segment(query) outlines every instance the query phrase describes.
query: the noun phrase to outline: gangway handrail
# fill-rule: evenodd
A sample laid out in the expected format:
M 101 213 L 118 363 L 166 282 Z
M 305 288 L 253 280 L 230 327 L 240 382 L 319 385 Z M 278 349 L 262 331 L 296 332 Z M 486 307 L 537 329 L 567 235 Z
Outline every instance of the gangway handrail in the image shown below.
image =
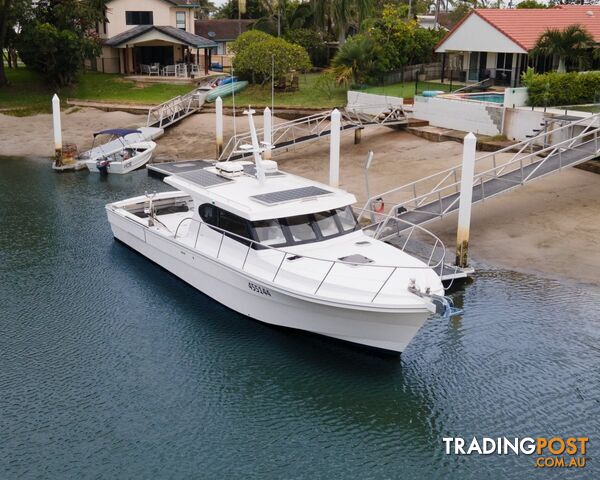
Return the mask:
M 325 274 L 320 280 L 313 296 L 317 294 L 336 265 L 343 265 L 358 268 L 375 268 L 392 270 L 369 302 L 373 303 L 398 269 L 428 269 L 435 270 L 440 266 L 440 277 L 443 273 L 446 251 L 443 242 L 435 235 L 425 228 L 402 219 L 396 219 L 397 221 L 410 226 L 412 234 L 416 229 L 433 237 L 436 241 L 428 262 L 422 261 L 426 265 L 420 266 L 386 265 L 376 265 L 320 258 L 296 253 L 277 247 L 270 246 L 253 239 L 239 235 L 216 226 L 211 225 L 199 219 L 192 217 L 186 217 L 180 221 L 172 238 L 176 240 L 182 225 L 186 222 L 194 222 L 199 225 L 193 248 L 197 249 L 200 232 L 204 225 L 211 229 L 220 233 L 221 237 L 215 259 L 219 259 L 225 237 L 233 238 L 247 244 L 247 250 L 240 270 L 244 271 L 250 251 L 256 246 L 260 249 L 273 251 L 283 254 L 282 258 L 270 282 L 275 284 L 284 262 L 288 257 L 303 258 L 315 261 L 324 262 L 329 266 Z M 438 245 L 442 247 L 442 256 L 434 265 L 430 265 Z M 408 242 L 408 238 L 406 242 L 400 250 L 405 251 Z M 373 227 L 375 225 L 367 225 L 363 230 Z
M 200 92 L 197 88 L 183 95 L 179 95 L 149 109 L 147 117 L 147 126 L 157 125 L 160 127 L 167 127 L 179 120 L 192 113 L 200 107 L 200 103 L 194 107 L 193 104 L 199 96 Z
M 313 114 L 297 119 L 279 123 L 273 125 L 271 135 L 271 150 L 276 150 L 282 141 L 285 147 L 295 146 L 302 141 L 317 139 L 330 134 L 329 123 L 331 112 L 327 111 Z M 387 103 L 381 105 L 385 108 L 376 113 L 357 112 L 358 105 L 341 110 L 342 132 L 360 128 L 370 125 L 392 125 L 400 123 L 406 123 L 407 117 L 402 106 L 395 106 Z M 240 150 L 240 146 L 244 143 L 250 143 L 250 133 L 246 132 L 231 137 L 228 141 L 219 157 L 219 161 L 229 161 Z M 258 136 L 264 136 L 264 127 L 256 130 Z M 379 105 L 368 105 L 369 109 Z
M 594 143 L 594 149 L 577 161 L 598 155 L 600 151 L 598 143 L 598 135 L 600 131 L 600 127 L 597 123 L 600 115 L 596 114 L 575 123 L 589 122 L 582 131 L 565 139 L 544 147 L 538 150 L 523 154 L 530 142 L 539 136 L 520 144 L 524 145 L 511 158 L 500 164 L 496 162 L 496 155 L 514 149 L 518 144 L 482 156 L 475 160 L 476 165 L 492 158 L 492 167 L 483 170 L 474 175 L 473 186 L 479 185 L 481 189 L 481 196 L 477 202 L 491 197 L 527 182 L 551 159 L 558 155 L 558 172 L 563 168 L 562 154 L 566 151 L 579 151 L 588 152 L 581 147 Z M 444 208 L 443 201 L 449 195 L 454 195 L 460 192 L 459 172 L 463 169 L 461 164 L 369 198 L 360 212 L 359 221 L 375 199 L 402 192 L 409 195 L 409 197 L 393 205 L 380 225 L 380 229 L 384 229 L 389 218 L 394 218 L 401 207 L 406 211 L 417 211 L 421 214 L 430 215 L 432 219 L 443 216 L 454 208 L 458 200 L 458 196 Z M 495 179 L 510 182 L 513 186 L 490 195 L 486 193 L 484 187 L 486 179 Z M 433 188 L 429 188 L 425 193 L 418 194 L 418 185 L 429 183 L 436 178 L 441 178 Z M 439 202 L 439 210 L 429 211 L 418 208 L 424 205 L 433 205 Z M 520 175 L 518 179 L 503 178 L 500 174 L 506 175 L 520 171 Z M 572 128 L 572 124 L 549 131 L 543 135 L 555 134 L 565 128 Z M 530 172 L 524 172 L 525 164 L 532 165 L 535 159 L 538 163 Z M 556 170 L 534 177 L 539 178 Z M 453 178 L 452 183 L 446 183 L 449 178 Z M 594 136 L 589 140 L 585 139 Z

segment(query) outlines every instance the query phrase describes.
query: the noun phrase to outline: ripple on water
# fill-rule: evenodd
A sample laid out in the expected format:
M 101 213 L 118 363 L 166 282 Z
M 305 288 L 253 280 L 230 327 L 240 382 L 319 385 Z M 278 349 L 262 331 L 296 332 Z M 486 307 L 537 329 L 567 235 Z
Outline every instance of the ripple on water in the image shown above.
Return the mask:
M 54 176 L 43 162 L 6 159 L 0 163 L 0 261 L 0 478 L 119 477 L 212 477 L 216 476 L 298 478 L 362 477 L 513 478 L 548 476 L 532 468 L 530 458 L 512 456 L 487 458 L 444 456 L 440 438 L 450 435 L 585 435 L 598 438 L 600 411 L 600 291 L 495 269 L 480 270 L 475 281 L 453 293 L 455 303 L 464 307 L 464 314 L 449 320 L 430 319 L 399 360 L 316 337 L 268 327 L 249 320 L 213 302 L 112 239 L 103 209 L 105 203 L 148 191 L 169 188 L 142 172 L 107 180 L 85 173 Z M 593 461 L 584 473 L 590 478 L 600 473 Z M 590 457 L 598 456 L 598 447 L 592 443 Z

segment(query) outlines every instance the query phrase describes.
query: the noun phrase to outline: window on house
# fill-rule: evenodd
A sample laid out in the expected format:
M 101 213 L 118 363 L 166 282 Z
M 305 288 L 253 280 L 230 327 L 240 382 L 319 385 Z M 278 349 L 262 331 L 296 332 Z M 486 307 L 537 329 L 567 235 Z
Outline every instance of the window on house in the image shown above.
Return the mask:
M 512 68 L 512 57 L 513 59 L 512 53 L 498 53 L 497 56 L 497 69 L 506 70 L 511 70 Z
M 184 12 L 180 11 L 176 12 L 176 26 L 177 28 L 182 30 L 186 30 L 186 13 Z
M 126 11 L 126 25 L 153 25 L 153 11 Z

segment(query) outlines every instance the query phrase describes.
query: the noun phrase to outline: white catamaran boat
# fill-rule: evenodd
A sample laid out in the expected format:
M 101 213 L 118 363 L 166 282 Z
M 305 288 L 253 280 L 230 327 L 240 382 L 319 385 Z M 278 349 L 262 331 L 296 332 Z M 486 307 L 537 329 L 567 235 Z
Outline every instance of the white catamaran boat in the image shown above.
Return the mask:
M 150 134 L 139 129 L 135 130 L 127 129 L 110 129 L 94 133 L 94 145 L 98 136 L 110 136 L 107 142 L 97 146 L 93 145 L 91 149 L 81 154 L 79 159 L 84 161 L 89 171 L 99 173 L 108 173 L 125 174 L 144 166 L 150 159 L 156 147 L 156 143 L 150 140 L 143 140 Z
M 116 238 L 222 304 L 240 313 L 268 324 L 293 328 L 393 352 L 402 352 L 431 314 L 444 308 L 449 309 L 440 277 L 430 265 L 398 248 L 375 238 L 359 226 L 351 206 L 356 200 L 351 193 L 277 170 L 276 162 L 261 159 L 253 123 L 250 116 L 255 161 L 220 162 L 208 167 L 168 176 L 164 181 L 178 190 L 132 198 L 107 205 L 106 210 L 113 233 Z

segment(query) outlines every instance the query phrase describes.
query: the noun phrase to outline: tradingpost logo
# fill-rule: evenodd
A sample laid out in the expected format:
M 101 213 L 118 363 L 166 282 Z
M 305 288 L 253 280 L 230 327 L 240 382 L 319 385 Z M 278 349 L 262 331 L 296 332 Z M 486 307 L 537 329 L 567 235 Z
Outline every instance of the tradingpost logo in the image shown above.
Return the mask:
M 533 465 L 537 468 L 582 468 L 586 466 L 586 455 L 589 437 L 556 437 L 510 437 L 472 437 L 472 439 L 466 439 L 462 437 L 446 437 L 442 439 L 446 455 L 507 455 L 512 454 L 519 455 L 534 456 Z

